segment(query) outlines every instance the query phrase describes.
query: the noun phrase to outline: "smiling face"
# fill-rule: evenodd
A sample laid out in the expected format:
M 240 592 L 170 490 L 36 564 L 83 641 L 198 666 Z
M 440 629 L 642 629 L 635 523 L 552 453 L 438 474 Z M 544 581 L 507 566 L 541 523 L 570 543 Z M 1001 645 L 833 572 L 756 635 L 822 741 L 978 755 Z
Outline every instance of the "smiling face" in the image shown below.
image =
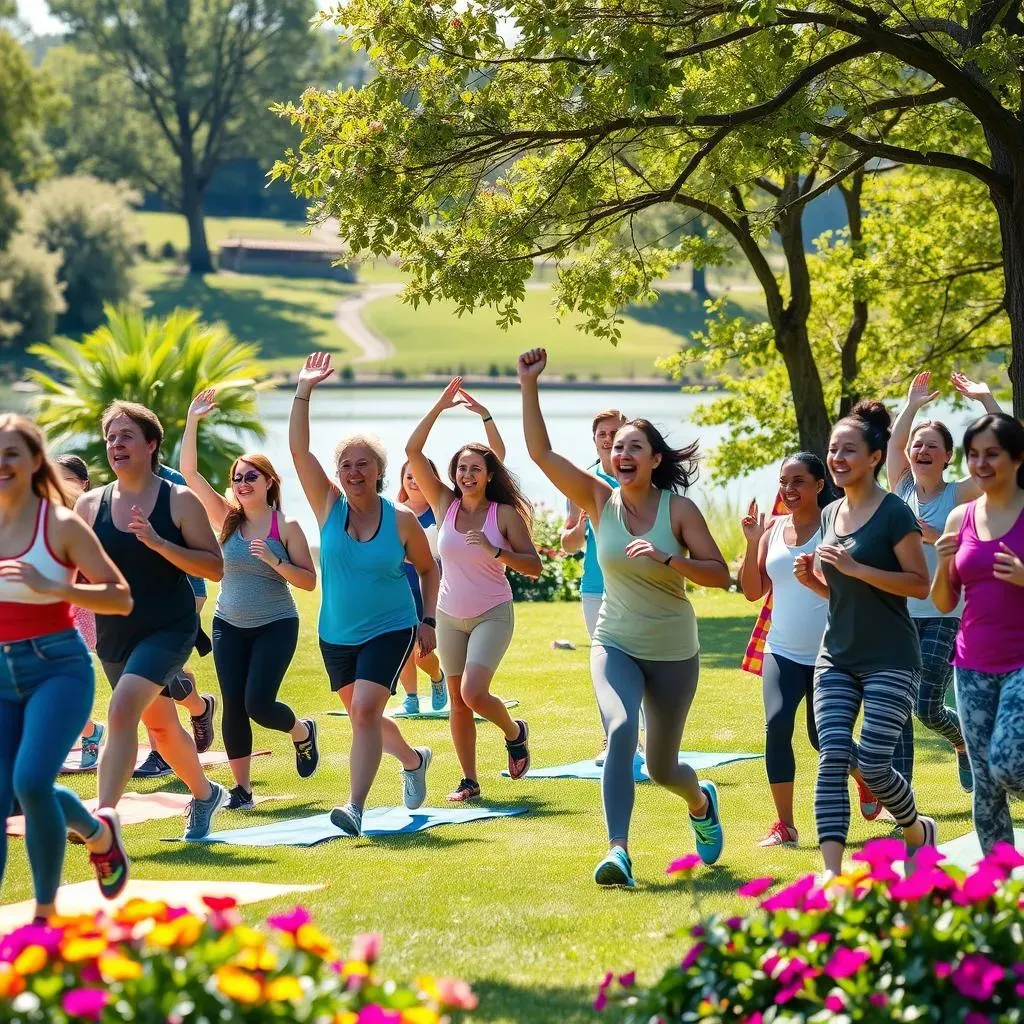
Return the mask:
M 420 489 L 410 467 L 407 463 L 403 470 L 402 485 L 406 493 L 411 497 L 418 498 L 422 497 Z
M 250 463 L 240 460 L 234 464 L 231 479 L 231 486 L 234 497 L 243 507 L 261 507 L 269 503 L 267 494 L 270 482 L 259 469 Z
M 33 456 L 25 439 L 19 431 L 12 429 L 0 430 L 0 500 L 12 504 L 22 501 L 31 490 L 33 474 L 39 469 L 42 460 L 40 456 Z
M 127 474 L 138 474 L 152 469 L 152 459 L 158 443 L 154 441 L 146 441 L 141 427 L 135 421 L 125 414 L 120 414 L 108 423 L 105 439 L 107 460 L 111 468 L 118 477 Z
M 612 417 L 608 417 L 598 421 L 595 427 L 593 437 L 596 452 L 602 464 L 602 468 L 607 472 L 610 467 L 610 457 L 617 431 L 622 425 L 622 420 Z
M 824 485 L 824 481 L 816 479 L 807 466 L 799 459 L 786 459 L 781 468 L 779 482 L 781 496 L 789 512 L 796 512 L 812 508 L 818 510 L 818 496 Z
M 827 460 L 828 468 L 837 486 L 844 489 L 873 477 L 875 466 L 879 464 L 883 453 L 870 451 L 862 430 L 854 424 L 840 422 L 833 431 L 830 439 Z
M 621 487 L 630 487 L 637 486 L 646 488 L 650 485 L 652 473 L 661 461 L 661 455 L 654 453 L 646 434 L 639 427 L 626 425 L 620 428 L 616 434 L 611 451 L 611 467 L 614 475 Z
M 477 452 L 467 449 L 460 452 L 455 467 L 455 483 L 464 497 L 485 496 L 487 485 L 491 478 L 484 456 Z
M 1013 458 L 1001 444 L 992 430 L 984 430 L 974 435 L 969 444 L 966 455 L 969 473 L 983 493 L 999 492 L 1015 486 L 1017 477 L 1017 472 L 1022 460 Z
M 939 431 L 932 427 L 922 427 L 913 434 L 909 448 L 909 463 L 915 479 L 935 480 L 940 479 L 952 453 L 947 450 L 945 441 Z
M 353 444 L 340 451 L 338 463 L 338 476 L 340 484 L 349 498 L 357 498 L 378 493 L 377 484 L 381 477 L 381 467 L 374 452 L 370 447 L 360 444 Z

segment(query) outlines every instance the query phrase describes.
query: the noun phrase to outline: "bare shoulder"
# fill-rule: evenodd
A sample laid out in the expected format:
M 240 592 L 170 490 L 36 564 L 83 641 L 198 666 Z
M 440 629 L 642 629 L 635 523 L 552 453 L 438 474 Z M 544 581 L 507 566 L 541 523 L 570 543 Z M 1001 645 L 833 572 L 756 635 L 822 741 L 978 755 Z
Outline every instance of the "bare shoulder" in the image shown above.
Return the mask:
M 90 525 L 94 523 L 104 491 L 106 487 L 98 487 L 80 495 L 75 504 L 74 509 L 78 516 Z
M 959 531 L 965 517 L 968 505 L 964 504 L 953 507 L 947 518 L 945 526 L 945 532 L 950 533 L 950 532 Z
M 703 521 L 704 517 L 699 507 L 693 500 L 686 496 L 673 493 L 671 497 L 670 510 L 673 520 L 677 522 L 688 522 Z

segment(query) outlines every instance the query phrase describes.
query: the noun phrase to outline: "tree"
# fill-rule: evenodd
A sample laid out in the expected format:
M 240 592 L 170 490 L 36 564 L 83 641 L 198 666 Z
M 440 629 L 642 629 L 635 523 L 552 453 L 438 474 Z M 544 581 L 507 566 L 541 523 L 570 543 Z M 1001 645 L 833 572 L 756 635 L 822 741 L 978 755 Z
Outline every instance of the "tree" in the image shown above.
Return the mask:
M 581 309 L 595 335 L 617 339 L 616 312 L 650 293 L 651 282 L 682 259 L 722 260 L 721 240 L 689 240 L 670 248 L 616 245 L 614 234 L 644 211 L 669 202 L 710 215 L 750 262 L 767 296 L 778 352 L 786 366 L 802 443 L 821 450 L 830 417 L 806 328 L 811 311 L 809 282 L 794 247 L 783 283 L 756 253 L 771 227 L 793 221 L 811 198 L 884 161 L 950 169 L 982 179 L 990 190 L 1006 185 L 982 159 L 991 148 L 979 110 L 1000 123 L 1002 145 L 1024 145 L 1024 132 L 1011 141 L 1003 115 L 979 101 L 941 62 L 922 55 L 929 44 L 900 34 L 895 8 L 819 0 L 823 9 L 881 27 L 856 36 L 810 11 L 795 18 L 765 2 L 640 4 L 627 0 L 598 9 L 584 2 L 439 4 L 363 0 L 335 12 L 348 38 L 367 48 L 379 67 L 378 77 L 365 89 L 343 95 L 312 92 L 288 112 L 303 131 L 304 144 L 276 169 L 317 204 L 316 213 L 338 217 L 343 238 L 355 249 L 398 250 L 410 272 L 409 299 L 454 298 L 464 308 L 490 303 L 505 322 L 512 320 L 536 254 L 564 261 L 557 292 L 562 309 Z M 986 88 L 1006 96 L 1004 114 L 1019 100 L 1012 41 L 1013 15 L 984 53 Z M 1024 346 L 1024 307 L 1018 318 L 1011 291 L 1016 270 L 1004 259 L 1006 304 L 1015 348 Z M 764 178 L 777 193 L 769 205 L 749 200 Z M 862 332 L 866 312 L 860 299 L 849 327 Z M 517 25 L 514 41 L 502 30 L 505 17 Z M 997 204 L 1000 227 L 1013 234 Z M 942 282 L 931 293 L 942 304 Z
M 33 181 L 44 175 L 50 166 L 43 140 L 43 124 L 57 113 L 58 102 L 46 77 L 33 69 L 29 56 L 12 33 L 0 26 L 0 172 L 7 172 L 17 182 Z M 4 5 L 0 3 L 0 20 L 5 16 Z
M 199 391 L 217 386 L 219 416 L 200 425 L 199 444 L 200 471 L 218 488 L 226 487 L 231 462 L 246 450 L 237 441 L 243 434 L 261 440 L 266 434 L 257 415 L 256 346 L 239 344 L 222 325 L 203 324 L 197 311 L 177 310 L 164 319 L 146 318 L 136 309 L 107 307 L 107 323 L 78 342 L 62 339 L 34 346 L 29 353 L 38 357 L 49 371 L 35 370 L 28 375 L 42 390 L 34 402 L 34 416 L 42 428 L 97 468 L 106 466 L 105 445 L 99 429 L 102 412 L 115 398 L 140 402 L 157 413 L 165 429 L 164 459 L 176 464 L 190 401 Z M 104 468 L 99 476 L 110 478 Z
M 195 274 L 213 270 L 203 217 L 204 194 L 218 165 L 228 158 L 251 155 L 275 135 L 265 114 L 270 100 L 295 95 L 310 78 L 310 62 L 320 52 L 309 35 L 309 22 L 316 9 L 316 0 L 179 0 L 158 5 L 147 0 L 51 0 L 51 11 L 66 22 L 74 40 L 91 58 L 70 69 L 92 79 L 92 94 L 113 102 L 92 110 L 90 137 L 99 145 L 103 135 L 96 117 L 109 129 L 111 111 L 115 111 L 115 165 L 130 171 L 131 180 L 156 192 L 167 204 L 184 214 L 189 226 L 189 268 Z

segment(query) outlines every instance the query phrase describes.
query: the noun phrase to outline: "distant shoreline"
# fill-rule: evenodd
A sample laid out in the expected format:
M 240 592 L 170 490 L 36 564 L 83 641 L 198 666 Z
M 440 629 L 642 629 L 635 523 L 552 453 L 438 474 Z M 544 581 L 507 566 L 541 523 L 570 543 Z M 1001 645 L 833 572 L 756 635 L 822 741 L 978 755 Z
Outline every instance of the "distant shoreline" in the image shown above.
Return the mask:
M 713 384 L 700 385 L 695 382 L 670 381 L 662 378 L 603 378 L 599 380 L 580 379 L 572 380 L 544 377 L 545 390 L 580 391 L 608 391 L 639 390 L 655 392 L 678 392 L 684 387 L 699 387 L 704 391 L 721 391 L 720 387 Z M 443 386 L 452 378 L 440 375 L 412 378 L 399 378 L 385 377 L 330 380 L 318 386 L 326 390 L 333 388 L 350 390 L 397 389 L 415 390 Z M 519 389 L 518 378 L 466 375 L 464 379 L 466 385 L 476 391 L 495 390 L 514 391 Z M 279 378 L 272 380 L 271 389 L 280 391 L 293 389 L 296 382 L 294 378 Z

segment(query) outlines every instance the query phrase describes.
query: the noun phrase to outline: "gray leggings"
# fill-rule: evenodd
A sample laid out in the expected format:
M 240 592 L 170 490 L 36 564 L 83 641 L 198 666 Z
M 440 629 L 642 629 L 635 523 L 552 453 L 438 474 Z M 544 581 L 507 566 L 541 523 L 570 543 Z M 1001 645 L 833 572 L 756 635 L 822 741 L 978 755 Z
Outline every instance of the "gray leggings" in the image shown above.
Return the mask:
M 697 790 L 697 775 L 688 765 L 677 762 L 685 722 L 696 691 L 699 672 L 699 654 L 682 661 L 652 661 L 635 658 L 614 647 L 594 643 L 591 648 L 591 673 L 597 701 L 608 741 L 602 778 L 602 794 L 609 841 L 626 843 L 634 801 L 633 760 L 637 745 L 641 705 L 646 717 L 646 752 L 647 770 L 653 781 L 682 796 Z

